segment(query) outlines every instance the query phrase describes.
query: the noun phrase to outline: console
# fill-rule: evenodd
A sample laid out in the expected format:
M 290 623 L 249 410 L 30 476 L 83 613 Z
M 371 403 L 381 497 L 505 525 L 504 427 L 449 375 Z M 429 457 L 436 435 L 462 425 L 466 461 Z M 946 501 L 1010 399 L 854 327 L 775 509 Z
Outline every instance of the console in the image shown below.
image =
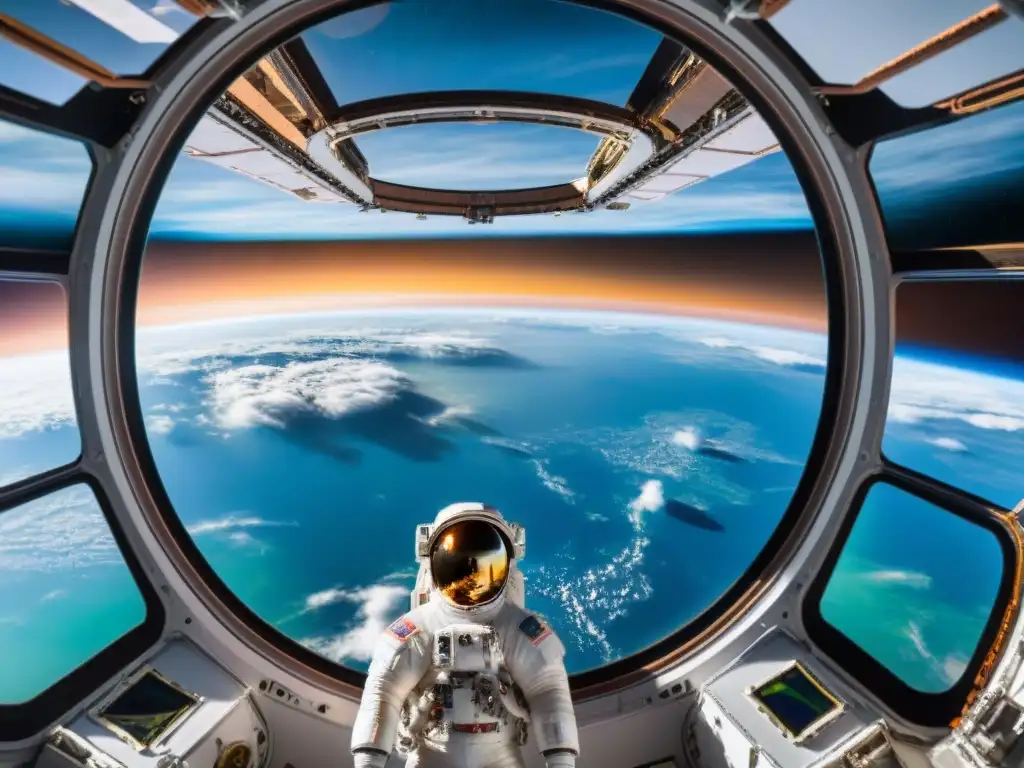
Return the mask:
M 167 642 L 153 656 L 118 681 L 68 724 L 52 731 L 40 755 L 35 768 L 109 768 L 263 768 L 269 761 L 271 744 L 269 731 L 246 685 L 189 641 L 179 638 Z
M 693 711 L 686 740 L 690 765 L 706 768 L 822 768 L 847 765 L 852 758 L 864 766 L 895 764 L 885 722 L 801 643 L 784 631 L 777 628 L 769 630 L 742 654 L 705 683 Z

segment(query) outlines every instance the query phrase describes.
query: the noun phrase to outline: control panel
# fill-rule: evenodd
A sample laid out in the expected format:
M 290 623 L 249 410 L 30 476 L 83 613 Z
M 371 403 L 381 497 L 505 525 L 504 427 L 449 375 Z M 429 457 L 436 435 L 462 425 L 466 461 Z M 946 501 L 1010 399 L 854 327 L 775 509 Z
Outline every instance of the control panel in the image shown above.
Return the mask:
M 270 735 L 246 685 L 187 640 L 177 638 L 162 646 L 152 657 L 118 682 L 70 723 L 53 731 L 39 756 L 35 768 L 115 768 L 264 768 L 270 759 Z
M 858 765 L 882 765 L 891 754 L 886 729 L 879 715 L 860 702 L 806 647 L 784 631 L 774 628 L 703 685 L 694 713 L 692 731 L 688 736 L 691 763 L 706 768 L 804 768 L 848 765 L 847 758 L 859 755 Z

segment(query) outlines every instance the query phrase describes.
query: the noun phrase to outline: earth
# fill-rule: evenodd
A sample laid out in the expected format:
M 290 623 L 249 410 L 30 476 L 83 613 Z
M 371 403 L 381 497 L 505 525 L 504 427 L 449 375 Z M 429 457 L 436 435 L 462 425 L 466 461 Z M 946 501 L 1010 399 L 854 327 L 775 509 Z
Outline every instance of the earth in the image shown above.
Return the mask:
M 803 472 L 821 409 L 827 343 L 824 335 L 704 319 L 606 312 L 401 309 L 388 311 L 263 318 L 140 331 L 137 350 L 141 396 L 151 450 L 174 507 L 210 564 L 247 605 L 277 629 L 336 662 L 364 670 L 382 628 L 407 609 L 415 572 L 414 529 L 450 502 L 483 500 L 526 527 L 527 606 L 545 616 L 566 644 L 569 673 L 588 670 L 635 653 L 682 627 L 710 606 L 749 566 L 783 516 Z M 900 517 L 908 501 L 873 492 L 825 598 L 825 616 L 918 689 L 945 690 L 963 669 L 988 614 L 1002 568 L 994 539 L 933 507 Z M 0 680 L 0 700 L 30 696 L 141 620 L 143 609 L 87 488 L 75 487 L 0 518 L 0 648 L 40 659 L 37 674 Z M 982 494 L 999 502 L 1012 491 L 985 453 L 996 440 L 1023 453 L 1024 415 L 1012 412 L 1024 382 L 910 357 L 905 370 L 929 373 L 947 388 L 930 391 L 916 375 L 895 386 L 886 451 L 918 468 L 950 468 L 989 486 Z M 53 453 L 75 424 L 55 405 L 0 443 L 4 451 L 18 443 L 22 462 Z M 1003 398 L 986 411 L 949 395 L 951 377 L 998 382 Z M 979 569 L 970 589 L 949 578 L 949 547 L 971 548 Z M 923 554 L 880 545 L 920 530 L 922 514 L 933 544 Z M 869 637 L 855 634 L 865 611 L 889 613 Z M 72 630 L 75 618 L 103 628 L 86 638 Z M 978 474 L 972 462 L 989 463 L 989 472 Z M 27 645 L 26 623 L 39 629 Z

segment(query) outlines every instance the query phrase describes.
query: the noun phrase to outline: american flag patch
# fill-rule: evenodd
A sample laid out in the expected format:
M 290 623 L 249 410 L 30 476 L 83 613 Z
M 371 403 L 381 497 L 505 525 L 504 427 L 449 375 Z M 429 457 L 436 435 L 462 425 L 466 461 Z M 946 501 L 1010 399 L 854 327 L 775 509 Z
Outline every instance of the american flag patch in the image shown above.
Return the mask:
M 421 630 L 408 618 L 402 617 L 391 624 L 388 628 L 389 632 L 403 642 Z
M 519 628 L 530 640 L 533 645 L 539 645 L 545 638 L 551 634 L 551 630 L 535 616 L 533 615 L 527 617 L 519 624 Z

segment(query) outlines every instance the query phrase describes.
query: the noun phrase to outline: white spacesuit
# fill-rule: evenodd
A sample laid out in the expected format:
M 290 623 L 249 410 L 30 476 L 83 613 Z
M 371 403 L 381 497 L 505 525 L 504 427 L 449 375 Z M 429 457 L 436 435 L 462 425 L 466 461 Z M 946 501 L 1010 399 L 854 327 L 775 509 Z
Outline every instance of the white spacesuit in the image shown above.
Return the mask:
M 523 608 L 523 582 L 516 561 L 524 552 L 524 531 L 520 526 L 507 524 L 497 510 L 475 502 L 451 505 L 438 514 L 433 524 L 417 527 L 417 557 L 422 565 L 411 610 L 382 633 L 375 651 L 353 729 L 351 745 L 356 768 L 383 768 L 393 748 L 406 755 L 408 768 L 519 768 L 524 765 L 521 749 L 531 731 L 549 768 L 574 768 L 578 749 L 577 729 L 564 662 L 564 647 L 546 623 Z

